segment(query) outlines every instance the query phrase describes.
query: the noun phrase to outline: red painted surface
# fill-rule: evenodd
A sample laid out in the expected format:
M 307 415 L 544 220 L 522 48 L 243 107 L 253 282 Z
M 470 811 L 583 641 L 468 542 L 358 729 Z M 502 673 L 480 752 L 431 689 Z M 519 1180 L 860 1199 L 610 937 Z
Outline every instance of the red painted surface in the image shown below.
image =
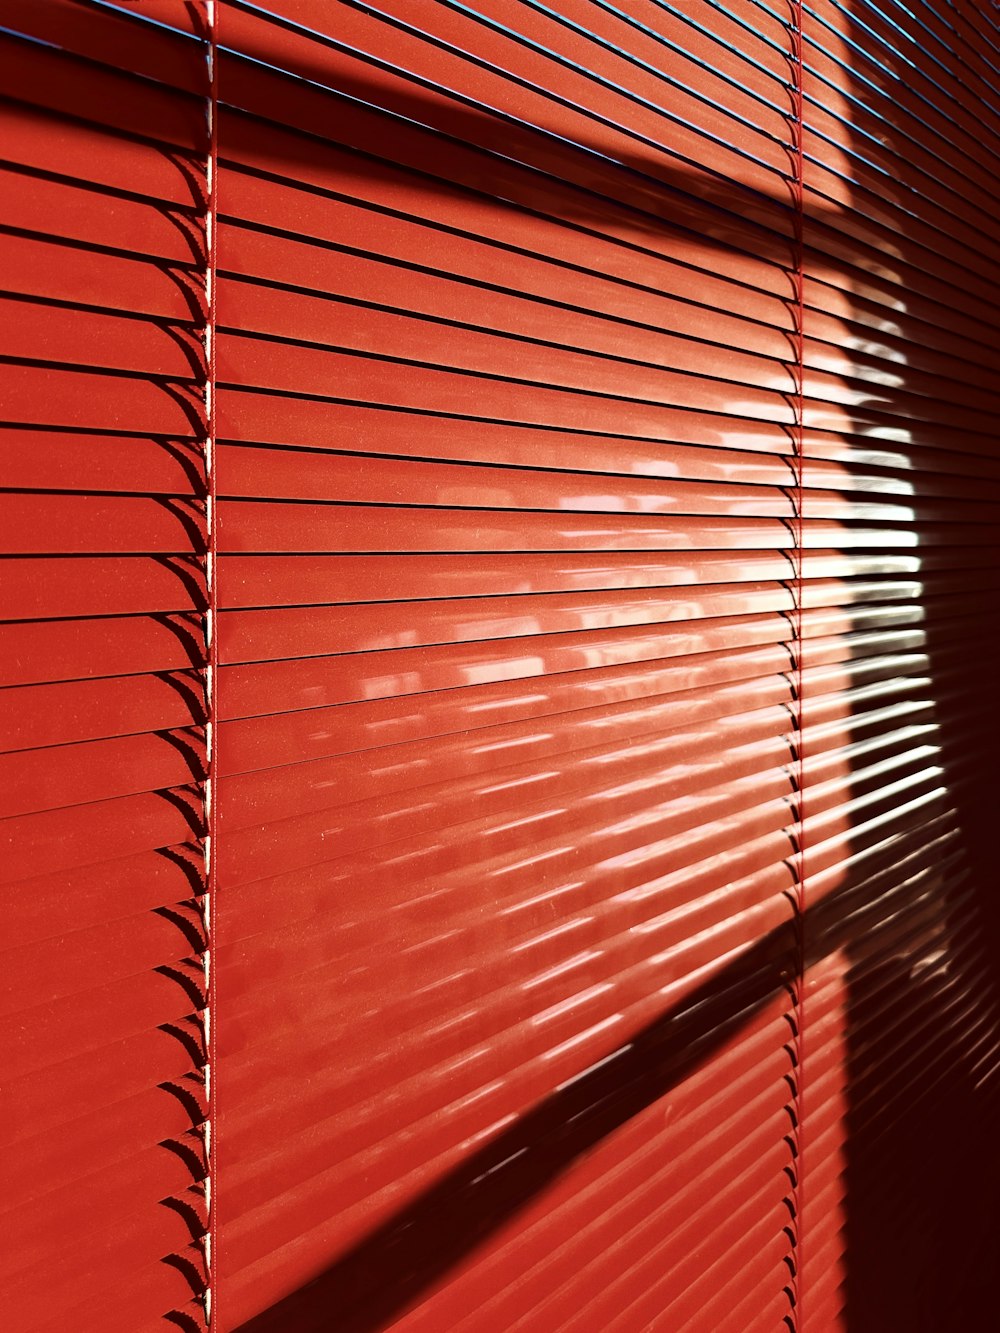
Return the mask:
M 294 0 L 87 5 L 2 3 L 4 360 L 0 774 L 5 992 L 4 1308 L 18 1330 L 382 1330 L 857 1333 L 987 1326 L 999 1019 L 991 852 L 1000 462 L 997 458 L 996 14 L 937 3 L 722 5 Z

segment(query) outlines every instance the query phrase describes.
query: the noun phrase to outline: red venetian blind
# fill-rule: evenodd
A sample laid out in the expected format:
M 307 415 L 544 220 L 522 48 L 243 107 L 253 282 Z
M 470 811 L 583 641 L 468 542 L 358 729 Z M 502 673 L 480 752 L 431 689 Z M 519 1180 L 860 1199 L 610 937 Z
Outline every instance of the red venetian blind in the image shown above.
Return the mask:
M 751 21 L 706 6 L 697 22 L 657 5 L 360 5 L 231 3 L 220 11 L 217 384 L 220 658 L 215 1301 L 222 1327 L 459 1328 L 641 1328 L 670 1308 L 673 1329 L 776 1327 L 791 1308 L 795 1172 L 794 976 L 797 606 L 793 135 L 788 113 L 788 26 L 760 10 Z
M 1000 236 L 997 227 L 997 29 L 995 6 L 828 2 L 804 5 L 805 495 L 825 489 L 824 508 L 805 505 L 804 542 L 823 508 L 842 526 L 836 542 L 845 555 L 834 598 L 844 617 L 842 665 L 805 693 L 807 980 L 804 1002 L 804 1189 L 802 1307 L 806 1329 L 971 1328 L 989 1324 L 992 1219 L 998 1181 L 993 1128 L 997 1110 L 996 906 L 989 809 L 996 796 L 997 714 L 990 697 L 997 628 L 999 477 L 997 447 Z M 839 749 L 830 752 L 830 714 L 841 716 Z M 957 1145 L 977 1167 L 955 1170 Z M 808 677 L 815 653 L 808 639 L 802 647 Z M 842 777 L 825 781 L 837 753 Z
M 145 5 L 159 25 L 133 23 L 105 6 L 3 4 L 2 204 L 4 408 L 2 482 L 2 726 L 3 1036 L 3 1235 L 0 1285 L 6 1323 L 19 1331 L 108 1329 L 146 1330 L 173 1312 L 184 1328 L 203 1328 L 205 1197 L 203 988 L 204 564 L 203 304 L 206 50 L 184 5 Z
M 984 1326 L 994 1160 L 997 914 L 990 900 L 999 471 L 996 455 L 998 38 L 994 6 L 611 0 L 282 0 L 282 4 L 49 1 L 3 5 L 5 328 L 4 838 L 6 1155 L 4 1295 L 18 1329 L 477 1330 L 881 1330 Z M 976 1169 L 953 1170 L 960 1141 Z

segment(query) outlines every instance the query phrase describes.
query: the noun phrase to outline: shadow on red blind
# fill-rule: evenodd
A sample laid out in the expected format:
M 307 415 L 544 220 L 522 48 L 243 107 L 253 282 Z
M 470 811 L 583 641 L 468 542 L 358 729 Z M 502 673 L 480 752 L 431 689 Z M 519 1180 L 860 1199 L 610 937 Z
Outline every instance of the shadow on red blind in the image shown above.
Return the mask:
M 10 361 L 17 416 L 20 565 L 30 619 L 8 628 L 27 682 L 92 730 L 39 732 L 40 696 L 22 699 L 32 729 L 17 780 L 56 790 L 45 824 L 11 826 L 19 903 L 43 849 L 52 862 L 42 939 L 50 947 L 59 922 L 59 876 L 95 866 L 59 942 L 90 969 L 64 985 L 63 1047 L 32 1030 L 45 1084 L 25 1087 L 72 1112 L 81 1076 L 99 1088 L 91 1119 L 67 1136 L 84 1162 L 123 1123 L 114 1175 L 130 1237 L 124 1261 L 118 1226 L 76 1239 L 95 1179 L 63 1166 L 25 1186 L 34 1200 L 35 1248 L 16 1253 L 27 1328 L 108 1328 L 104 1304 L 80 1275 L 128 1264 L 129 1328 L 830 1330 L 985 1327 L 995 1166 L 996 911 L 990 902 L 996 636 L 995 25 L 992 13 L 922 5 L 282 4 L 280 13 L 231 0 L 196 41 L 151 25 L 181 8 L 40 3 L 13 95 L 25 142 L 14 171 L 36 217 L 14 223 L 5 242 L 33 247 Z M 214 789 L 211 1264 L 203 1176 L 205 611 L 212 605 Z M 218 36 L 212 366 L 205 363 L 206 32 Z M 176 1071 L 110 1048 L 112 1017 L 180 1037 Z M 183 1106 L 187 1155 L 132 1101 Z M 53 1221 L 74 1237 L 47 1293 L 38 1282 Z M 109 931 L 105 903 L 135 881 L 127 926 Z M 204 435 L 211 434 L 213 565 L 207 564 Z M 179 906 L 149 875 L 166 864 L 186 876 Z M 115 963 L 128 985 L 87 989 Z

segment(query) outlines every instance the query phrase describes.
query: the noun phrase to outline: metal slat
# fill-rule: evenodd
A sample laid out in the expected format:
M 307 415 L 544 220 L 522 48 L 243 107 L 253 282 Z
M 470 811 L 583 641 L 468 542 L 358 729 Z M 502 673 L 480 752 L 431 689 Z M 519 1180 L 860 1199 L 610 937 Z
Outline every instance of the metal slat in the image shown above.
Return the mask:
M 977 1323 L 974 1249 L 939 1220 L 986 1235 L 982 1205 L 936 1162 L 936 1142 L 985 1143 L 998 1018 L 987 995 L 990 719 L 985 713 L 996 591 L 995 201 L 1000 53 L 994 18 L 920 0 L 810 0 L 789 16 L 767 3 L 447 0 L 420 8 L 390 0 L 230 0 L 208 10 L 42 0 L 1 37 L 12 68 L 4 178 L 19 195 L 0 235 L 8 266 L 7 584 L 4 701 L 15 706 L 1 824 L 12 939 L 7 1035 L 13 1142 L 40 1156 L 7 1199 L 17 1320 L 34 1333 L 103 1328 L 112 1285 L 118 1318 L 140 1333 L 163 1319 L 214 1330 L 507 1328 L 831 1331 L 851 1325 L 867 1282 L 901 1325 Z M 203 959 L 212 889 L 211 1041 Z M 212 1219 L 204 1189 L 207 1116 L 212 1115 Z M 931 1145 L 915 1170 L 908 1156 L 923 1124 Z M 959 1273 L 947 1307 L 929 1279 Z M 916 1279 L 901 1287 L 893 1266 L 906 1249 Z M 114 1226 L 90 1225 L 97 1191 Z M 205 60 L 218 35 L 217 88 Z
M 205 49 L 195 11 L 173 14 L 188 37 L 155 20 L 167 7 L 151 3 L 139 24 L 114 7 L 41 2 L 27 10 L 6 4 L 5 81 L 3 253 L 11 278 L 3 305 L 7 427 L 4 431 L 5 624 L 4 737 L 2 815 L 5 939 L 4 1146 L 12 1167 L 3 1209 L 5 1310 L 20 1329 L 96 1329 L 107 1320 L 107 1291 L 115 1290 L 115 1318 L 137 1329 L 199 1299 L 206 1286 L 203 1041 L 204 855 L 202 836 L 203 609 L 205 604 L 201 382 L 204 269 Z

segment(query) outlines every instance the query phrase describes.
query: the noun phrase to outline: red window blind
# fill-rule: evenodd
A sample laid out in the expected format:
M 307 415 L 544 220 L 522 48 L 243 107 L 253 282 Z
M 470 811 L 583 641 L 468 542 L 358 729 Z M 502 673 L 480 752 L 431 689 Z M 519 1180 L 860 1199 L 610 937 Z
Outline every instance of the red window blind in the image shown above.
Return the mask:
M 578 0 L 109 2 L 0 5 L 5 76 L 5 510 L 3 807 L 9 1189 L 4 1283 L 17 1328 L 261 1330 L 804 1330 L 981 1327 L 987 1300 L 998 1028 L 991 827 L 997 724 L 991 689 L 997 622 L 997 27 L 995 6 Z M 956 1140 L 977 1168 L 954 1171 Z
M 3 1006 L 3 1306 L 11 1329 L 162 1328 L 170 1311 L 188 1328 L 204 1328 L 206 1200 L 203 868 L 205 512 L 202 332 L 204 283 L 205 49 L 203 36 L 184 5 L 145 6 L 142 25 L 99 5 L 3 5 L 3 353 L 4 357 L 2 675 Z

